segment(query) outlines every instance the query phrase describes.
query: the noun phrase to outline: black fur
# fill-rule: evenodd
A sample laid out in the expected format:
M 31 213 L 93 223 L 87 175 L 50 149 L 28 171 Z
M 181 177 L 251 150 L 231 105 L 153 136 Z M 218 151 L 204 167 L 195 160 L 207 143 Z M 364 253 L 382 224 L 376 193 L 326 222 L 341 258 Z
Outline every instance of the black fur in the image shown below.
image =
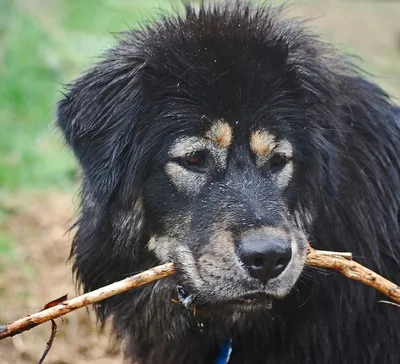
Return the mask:
M 379 87 L 365 80 L 364 76 L 296 22 L 281 20 L 279 11 L 264 7 L 252 10 L 246 5 L 232 7 L 202 7 L 198 12 L 187 5 L 185 13 L 124 34 L 118 45 L 107 53 L 104 59 L 70 86 L 65 98 L 59 103 L 58 122 L 83 169 L 82 207 L 71 254 L 77 279 L 87 292 L 161 263 L 147 247 L 149 237 L 163 229 L 162 218 L 167 214 L 182 218 L 188 209 L 199 214 L 199 226 L 203 228 L 213 216 L 211 204 L 197 204 L 178 193 L 163 172 L 169 147 L 180 134 L 202 134 L 212 120 L 222 118 L 230 123 L 239 136 L 233 143 L 242 144 L 248 129 L 261 126 L 291 141 L 294 146 L 294 175 L 282 198 L 288 212 L 306 232 L 314 247 L 319 249 L 352 252 L 356 260 L 396 282 L 400 282 L 399 262 L 400 256 L 400 112 Z M 223 340 L 229 336 L 234 341 L 231 363 L 306 364 L 400 364 L 400 309 L 378 302 L 382 297 L 372 289 L 337 275 L 307 268 L 288 297 L 273 303 L 272 309 L 233 313 L 229 307 L 224 310 L 209 309 L 204 316 L 196 317 L 182 307 L 171 302 L 179 275 L 99 303 L 96 309 L 101 320 L 112 317 L 117 334 L 127 340 L 127 355 L 141 364 L 170 363 L 212 363 Z M 197 319 L 205 325 L 204 331 L 199 330 Z M 226 177 L 218 175 L 217 183 Z

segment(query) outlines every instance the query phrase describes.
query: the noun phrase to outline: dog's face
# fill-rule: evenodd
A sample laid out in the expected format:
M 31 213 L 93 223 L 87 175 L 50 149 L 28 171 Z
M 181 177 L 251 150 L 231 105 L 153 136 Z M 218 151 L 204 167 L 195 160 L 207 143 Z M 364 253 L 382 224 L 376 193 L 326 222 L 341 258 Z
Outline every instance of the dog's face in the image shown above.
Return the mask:
M 270 299 L 285 296 L 292 288 L 300 274 L 305 260 L 306 244 L 305 236 L 296 226 L 290 212 L 290 187 L 296 166 L 293 146 L 290 141 L 268 129 L 268 124 L 256 126 L 243 120 L 214 119 L 207 122 L 192 120 L 199 125 L 198 132 L 171 135 L 169 144 L 162 147 L 161 158 L 155 160 L 144 189 L 144 207 L 152 225 L 148 248 L 163 262 L 174 261 L 179 269 L 179 280 L 184 290 L 196 304 L 231 304 L 243 308 L 269 304 Z
M 289 193 L 295 167 L 294 149 L 290 141 L 268 130 L 268 125 L 255 127 L 243 120 L 237 123 L 233 120 L 217 119 L 205 123 L 193 120 L 202 126 L 197 133 L 185 133 L 171 138 L 171 142 L 163 152 L 164 157 L 152 166 L 155 172 L 151 173 L 144 189 L 144 204 L 148 215 L 152 217 L 154 226 L 148 247 L 163 262 L 173 261 L 177 264 L 180 275 L 179 279 L 185 290 L 197 304 L 231 304 L 245 307 L 255 305 L 268 304 L 270 299 L 285 296 L 291 289 L 299 276 L 305 260 L 306 244 L 305 236 L 296 226 L 290 214 Z
M 268 306 L 271 299 L 283 297 L 289 293 L 298 279 L 304 265 L 306 252 L 306 232 L 317 210 L 312 201 L 322 201 L 323 197 L 315 186 L 325 186 L 325 194 L 334 195 L 335 152 L 331 128 L 324 126 L 335 113 L 333 81 L 329 79 L 329 64 L 321 64 L 316 41 L 293 33 L 287 24 L 269 22 L 269 15 L 261 12 L 253 16 L 239 8 L 231 12 L 203 10 L 198 14 L 189 7 L 185 18 L 162 23 L 151 28 L 130 34 L 99 64 L 75 83 L 59 107 L 59 123 L 83 168 L 84 179 L 82 216 L 73 248 L 76 270 L 86 289 L 92 289 L 152 264 L 173 261 L 178 269 L 176 281 L 183 299 L 198 305 L 230 305 L 238 310 Z

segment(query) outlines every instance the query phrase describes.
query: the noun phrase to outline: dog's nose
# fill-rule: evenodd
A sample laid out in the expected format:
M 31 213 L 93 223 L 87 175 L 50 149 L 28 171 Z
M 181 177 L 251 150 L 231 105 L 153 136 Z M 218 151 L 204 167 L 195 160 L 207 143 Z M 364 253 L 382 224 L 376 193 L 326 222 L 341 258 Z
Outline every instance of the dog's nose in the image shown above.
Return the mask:
M 271 279 L 279 276 L 285 269 L 290 262 L 292 253 L 291 249 L 290 238 L 285 236 L 277 235 L 256 234 L 245 235 L 238 246 L 238 255 L 240 259 L 246 266 L 251 276 L 262 281 L 264 283 Z

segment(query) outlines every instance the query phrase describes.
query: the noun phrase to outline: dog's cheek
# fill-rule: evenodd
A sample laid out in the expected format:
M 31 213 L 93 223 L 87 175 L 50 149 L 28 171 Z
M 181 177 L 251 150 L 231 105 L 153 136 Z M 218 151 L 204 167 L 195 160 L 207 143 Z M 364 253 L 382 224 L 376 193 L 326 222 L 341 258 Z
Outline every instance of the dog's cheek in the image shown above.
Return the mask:
M 153 252 L 158 259 L 162 263 L 166 263 L 170 261 L 174 251 L 176 251 L 178 247 L 178 243 L 177 239 L 167 236 L 161 236 L 153 235 L 150 239 L 147 246 L 149 251 Z
M 145 180 L 143 188 L 144 192 L 143 196 L 146 213 L 146 219 L 149 220 L 151 233 L 161 233 L 170 235 L 169 230 L 175 230 L 174 226 L 179 224 L 179 219 L 184 219 L 184 214 L 182 213 L 183 207 L 187 205 L 187 198 L 177 191 L 170 179 L 163 169 L 151 172 L 149 176 Z
M 160 221 L 161 228 L 159 233 L 154 233 L 151 236 L 147 245 L 148 250 L 152 251 L 161 262 L 165 263 L 171 261 L 177 263 L 181 260 L 180 256 L 185 252 L 185 258 L 189 254 L 191 255 L 190 251 L 186 243 L 187 235 L 192 219 L 191 214 L 187 213 L 183 214 L 181 213 L 174 216 L 168 215 Z

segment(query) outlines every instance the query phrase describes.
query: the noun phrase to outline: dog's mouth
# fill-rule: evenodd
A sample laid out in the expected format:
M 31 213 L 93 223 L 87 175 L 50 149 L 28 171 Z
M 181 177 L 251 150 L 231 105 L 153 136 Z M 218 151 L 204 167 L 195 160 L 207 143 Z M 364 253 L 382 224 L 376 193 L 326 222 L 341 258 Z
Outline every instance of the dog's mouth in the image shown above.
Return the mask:
M 185 307 L 191 309 L 195 307 L 204 306 L 212 304 L 213 305 L 223 306 L 244 307 L 248 308 L 255 307 L 263 307 L 267 309 L 272 308 L 273 297 L 264 292 L 252 292 L 247 294 L 232 298 L 227 299 L 212 303 L 205 303 L 198 299 L 199 294 L 191 293 L 184 288 L 180 284 L 177 287 L 177 301 Z
M 248 305 L 258 305 L 262 304 L 268 306 L 270 309 L 272 306 L 272 297 L 271 297 L 264 293 L 259 292 L 257 293 L 252 293 L 241 296 L 228 302 L 243 304 Z

